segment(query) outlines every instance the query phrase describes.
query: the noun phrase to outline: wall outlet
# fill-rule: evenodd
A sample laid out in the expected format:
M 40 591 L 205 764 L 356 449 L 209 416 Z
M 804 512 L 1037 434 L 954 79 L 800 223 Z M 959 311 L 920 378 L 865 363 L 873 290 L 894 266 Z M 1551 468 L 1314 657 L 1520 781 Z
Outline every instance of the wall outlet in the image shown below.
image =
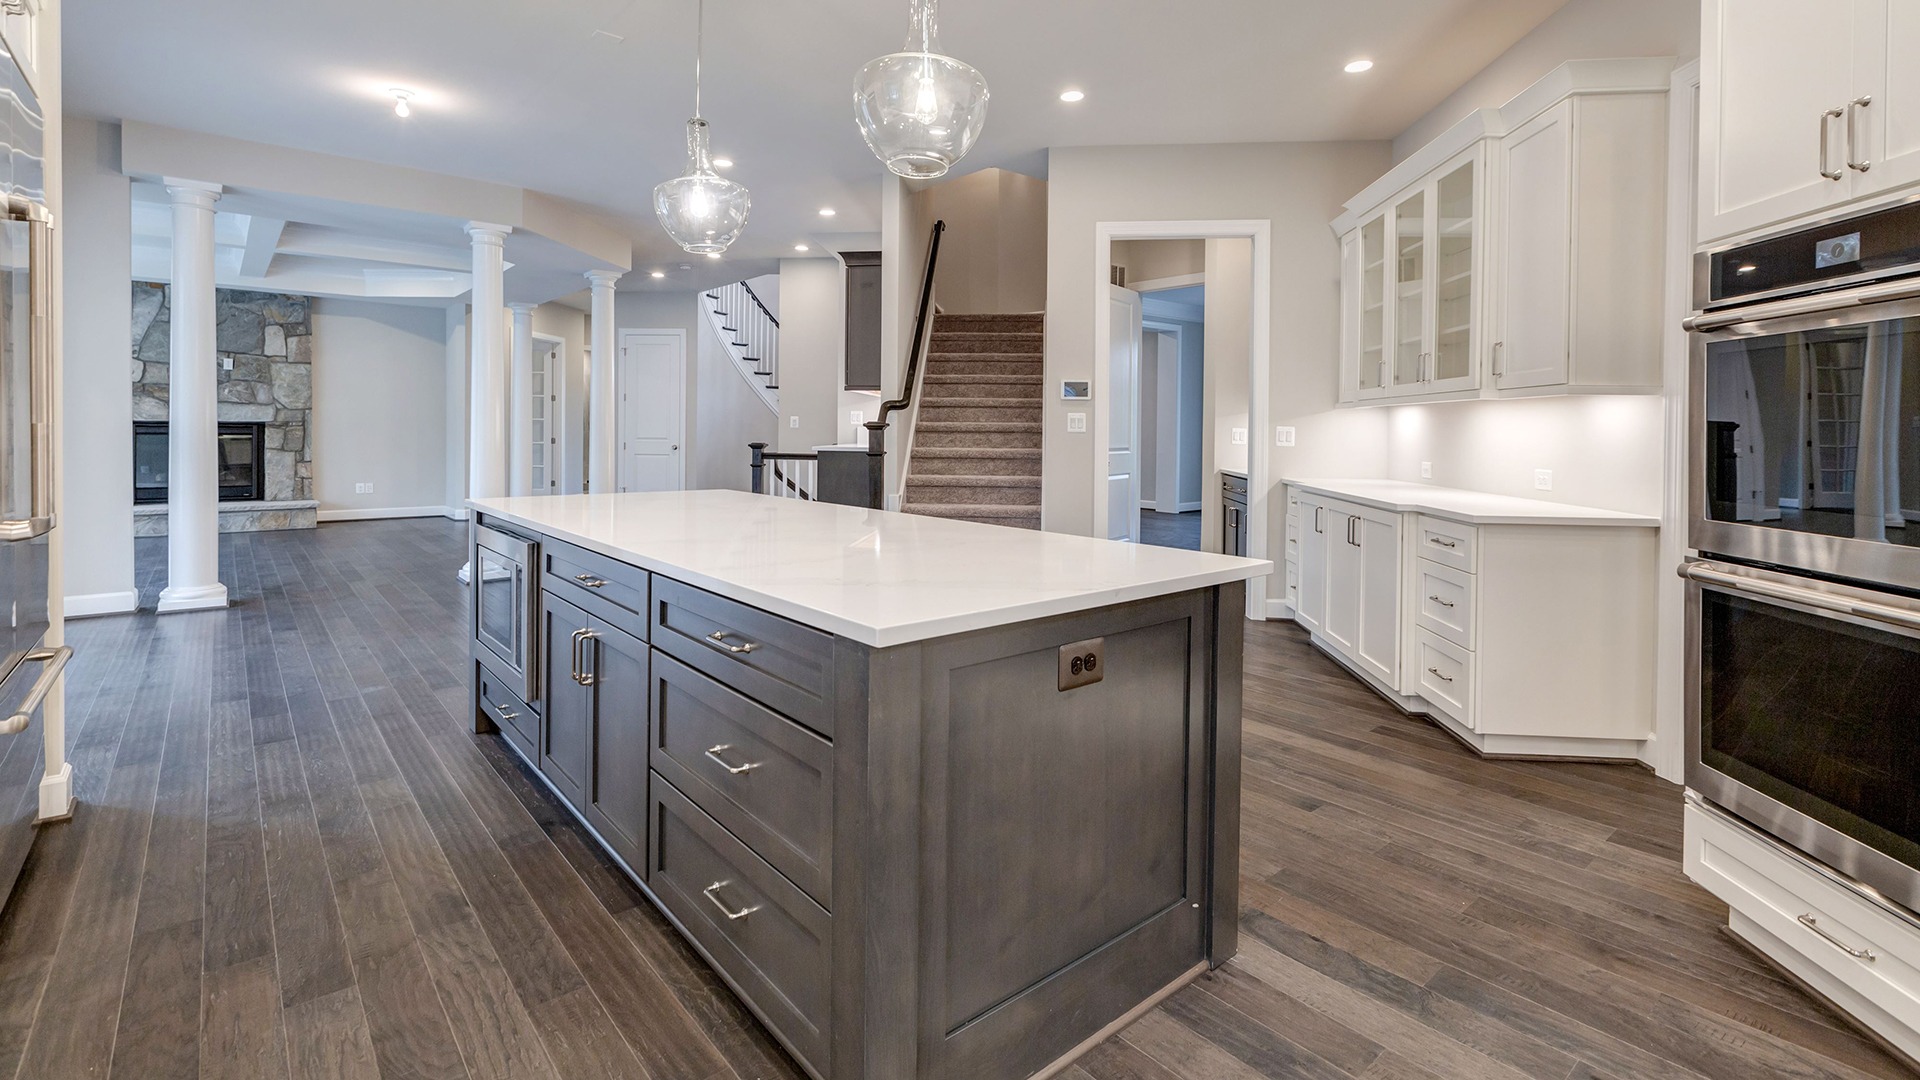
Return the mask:
M 1281 447 L 1292 447 L 1296 445 L 1297 441 L 1296 429 L 1291 426 L 1282 426 L 1275 429 L 1276 441 L 1275 445 Z
M 1231 439 L 1232 445 L 1247 445 L 1248 441 L 1248 429 L 1239 427 L 1231 428 Z
M 1432 462 L 1423 460 L 1420 464 L 1420 475 L 1422 479 L 1431 479 L 1433 475 Z
M 1544 469 L 1536 469 L 1534 475 L 1534 485 L 1536 489 L 1544 491 L 1551 491 L 1554 485 L 1553 474 L 1552 470 Z
M 224 371 L 232 371 L 234 363 L 232 356 L 220 356 L 220 368 Z
M 1087 413 L 1071 412 L 1067 416 L 1067 432 L 1072 433 L 1085 433 L 1087 429 Z
M 855 429 L 861 428 L 865 424 L 864 412 L 859 410 L 854 410 L 850 412 L 850 417 L 852 425 Z
M 355 490 L 356 494 L 372 494 L 374 491 L 374 484 L 369 482 L 359 482 L 355 484 Z
M 789 427 L 792 429 L 796 429 L 800 427 L 800 418 L 797 416 L 791 416 Z

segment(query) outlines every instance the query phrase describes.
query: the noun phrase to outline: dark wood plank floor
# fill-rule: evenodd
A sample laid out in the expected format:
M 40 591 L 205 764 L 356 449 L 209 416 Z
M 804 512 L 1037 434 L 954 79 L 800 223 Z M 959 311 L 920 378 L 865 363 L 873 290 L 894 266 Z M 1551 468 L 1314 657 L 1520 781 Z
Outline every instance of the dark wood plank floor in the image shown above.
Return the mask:
M 1141 511 L 1139 542 L 1151 545 L 1200 551 L 1201 545 L 1201 514 L 1198 510 L 1182 513 L 1163 513 L 1155 511 Z
M 223 573 L 239 603 L 226 612 L 76 622 L 69 726 L 83 805 L 74 821 L 45 832 L 0 923 L 0 1077 L 544 1078 L 796 1080 L 794 1065 L 496 741 L 467 733 L 459 525 L 420 521 L 331 525 L 314 532 L 223 537 Z M 1722 908 L 1679 873 L 1679 791 L 1634 768 L 1480 762 L 1429 725 L 1399 716 L 1308 647 L 1289 625 L 1249 628 L 1242 953 L 1071 1067 L 1070 1080 L 1233 1080 L 1252 1077 L 1481 1078 L 1897 1077 L 1901 1067 L 1724 938 Z M 159 585 L 161 546 L 143 540 L 139 564 L 148 600 Z

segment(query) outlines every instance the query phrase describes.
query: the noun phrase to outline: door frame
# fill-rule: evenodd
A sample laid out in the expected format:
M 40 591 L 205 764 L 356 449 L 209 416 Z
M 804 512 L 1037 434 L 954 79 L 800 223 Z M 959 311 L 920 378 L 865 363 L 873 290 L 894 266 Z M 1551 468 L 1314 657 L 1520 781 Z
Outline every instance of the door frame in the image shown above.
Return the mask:
M 686 414 L 688 351 L 688 333 L 685 328 L 671 327 L 623 328 L 617 330 L 617 352 L 614 369 L 616 468 L 616 489 L 621 488 L 620 479 L 624 471 L 625 409 L 621 407 L 625 401 L 628 365 L 628 342 L 635 337 L 654 335 L 673 338 L 677 343 L 680 361 L 675 368 L 675 406 L 673 412 L 677 445 L 677 490 L 686 490 L 689 449 Z
M 566 372 L 569 348 L 569 342 L 563 335 L 537 332 L 532 333 L 535 357 L 557 349 L 559 359 L 547 370 L 547 382 L 552 397 L 547 414 L 548 431 L 550 439 L 546 468 L 549 480 L 562 482 L 539 494 L 566 493 L 564 484 L 566 470 L 555 464 L 563 458 L 567 440 L 566 413 L 567 401 Z
M 1127 286 L 1109 285 L 1107 292 L 1109 340 L 1112 345 L 1111 324 L 1115 305 L 1121 302 L 1115 291 L 1132 293 L 1132 307 L 1140 313 L 1140 336 L 1132 355 L 1130 384 L 1132 388 L 1131 400 L 1127 402 L 1108 402 L 1106 409 L 1101 411 L 1109 435 L 1112 429 L 1114 405 L 1124 405 L 1131 416 L 1133 435 L 1129 450 L 1133 462 L 1128 475 L 1128 512 L 1126 516 L 1125 542 L 1137 544 L 1140 540 L 1141 526 L 1140 496 L 1142 491 L 1141 472 L 1143 457 L 1141 450 L 1141 379 L 1144 355 L 1144 314 L 1143 295 Z M 1105 473 L 1111 511 L 1110 492 L 1112 473 L 1112 448 L 1109 443 L 1106 451 L 1107 463 Z M 1113 370 L 1114 362 L 1109 348 L 1102 365 L 1109 374 Z
M 1157 239 L 1250 239 L 1253 250 L 1249 379 L 1249 552 L 1281 565 L 1271 554 L 1269 521 L 1270 447 L 1266 441 L 1270 414 L 1272 287 L 1272 221 L 1267 219 L 1204 219 L 1196 220 L 1101 221 L 1095 223 L 1092 287 L 1094 319 L 1094 357 L 1105 358 L 1111 350 L 1111 330 L 1107 303 L 1112 246 L 1115 241 Z M 1269 583 L 1272 573 L 1247 581 L 1247 617 L 1260 620 L 1269 618 Z M 1092 523 L 1103 531 L 1109 515 L 1106 475 L 1096 460 Z M 1093 447 L 1102 455 L 1109 444 L 1105 409 L 1096 407 L 1091 410 Z M 1093 364 L 1091 392 L 1097 401 L 1106 392 L 1103 361 Z M 1203 502 L 1210 478 L 1202 476 Z

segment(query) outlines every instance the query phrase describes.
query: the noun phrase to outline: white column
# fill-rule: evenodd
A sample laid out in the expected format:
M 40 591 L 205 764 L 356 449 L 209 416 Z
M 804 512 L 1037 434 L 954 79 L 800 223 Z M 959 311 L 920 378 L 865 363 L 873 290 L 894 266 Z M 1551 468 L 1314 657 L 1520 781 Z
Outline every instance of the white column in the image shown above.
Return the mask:
M 170 303 L 168 581 L 158 600 L 159 613 L 226 607 L 228 590 L 219 580 L 218 549 L 217 376 L 214 253 L 215 203 L 223 190 L 217 185 L 168 179 L 167 186 L 172 205 L 172 275 Z
M 470 498 L 493 498 L 507 495 L 508 378 L 504 281 L 504 242 L 510 227 L 472 221 L 467 228 L 472 242 L 471 344 L 471 398 L 469 474 L 468 494 Z
M 515 303 L 508 305 L 512 315 L 511 358 L 511 394 L 509 430 L 510 493 L 516 497 L 532 494 L 531 416 L 532 410 L 533 314 L 537 304 Z
M 596 270 L 587 272 L 591 290 L 589 398 L 590 441 L 587 474 L 589 491 L 593 493 L 618 491 L 616 366 L 617 353 L 615 303 L 615 285 L 622 275 L 617 271 Z

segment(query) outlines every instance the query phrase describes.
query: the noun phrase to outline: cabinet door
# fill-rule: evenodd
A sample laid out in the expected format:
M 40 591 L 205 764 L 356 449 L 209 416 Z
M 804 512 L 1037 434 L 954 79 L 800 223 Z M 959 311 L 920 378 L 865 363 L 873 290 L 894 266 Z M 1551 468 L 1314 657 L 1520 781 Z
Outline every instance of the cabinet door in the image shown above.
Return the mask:
M 1570 380 L 1569 344 L 1572 229 L 1571 206 L 1571 102 L 1563 102 L 1509 134 L 1499 145 L 1504 171 L 1501 224 L 1498 231 L 1502 266 L 1498 332 L 1492 347 L 1495 389 L 1558 385 Z
M 583 656 L 586 636 L 592 629 L 592 620 L 580 609 L 549 592 L 543 594 L 544 664 L 547 691 L 538 758 L 538 769 L 575 808 L 585 808 L 593 703 L 593 692 L 579 680 L 587 670 Z
M 1396 204 L 1390 217 L 1392 228 L 1392 346 L 1389 393 L 1422 390 L 1426 378 L 1431 334 L 1429 324 L 1433 249 L 1428 240 L 1433 228 L 1429 212 L 1432 205 L 1430 189 L 1424 186 Z
M 1395 690 L 1399 690 L 1399 661 L 1401 593 L 1399 516 L 1393 514 L 1368 512 L 1355 516 L 1353 530 L 1357 565 L 1357 600 L 1358 622 L 1351 659 Z
M 648 646 L 623 631 L 595 619 L 588 666 L 592 677 L 591 773 L 592 781 L 584 813 L 597 831 L 634 872 L 644 874 L 647 863 L 645 847 L 649 806 L 648 777 L 650 680 Z
M 1387 300 L 1389 277 L 1387 262 L 1387 216 L 1384 212 L 1363 224 L 1360 229 L 1357 356 L 1357 397 L 1361 399 L 1379 397 L 1384 390 L 1388 311 Z
M 1920 49 L 1920 6 L 1905 0 L 1856 0 L 1856 95 L 1848 107 L 1847 158 L 1856 194 L 1871 194 L 1908 186 L 1920 180 L 1920 67 L 1912 59 Z
M 1325 516 L 1328 524 L 1326 603 L 1323 634 L 1335 649 L 1350 659 L 1355 658 L 1360 636 L 1361 601 L 1363 568 L 1358 537 L 1359 519 L 1344 510 L 1329 508 Z
M 1854 195 L 1854 170 L 1846 168 L 1844 118 L 1828 115 L 1858 97 L 1856 47 L 1864 4 L 1857 0 L 1706 0 L 1703 6 L 1700 239 L 1707 241 L 1766 226 L 1844 202 Z
M 1440 177 L 1435 186 L 1435 220 L 1434 335 L 1426 391 L 1435 393 L 1471 389 L 1479 386 L 1480 312 L 1484 286 L 1477 273 L 1482 222 L 1479 212 L 1482 185 L 1477 157 L 1471 157 Z
M 1329 541 L 1328 529 L 1332 515 L 1318 499 L 1302 496 L 1301 501 L 1299 586 L 1296 619 L 1301 625 L 1314 632 L 1323 632 L 1326 614 Z

